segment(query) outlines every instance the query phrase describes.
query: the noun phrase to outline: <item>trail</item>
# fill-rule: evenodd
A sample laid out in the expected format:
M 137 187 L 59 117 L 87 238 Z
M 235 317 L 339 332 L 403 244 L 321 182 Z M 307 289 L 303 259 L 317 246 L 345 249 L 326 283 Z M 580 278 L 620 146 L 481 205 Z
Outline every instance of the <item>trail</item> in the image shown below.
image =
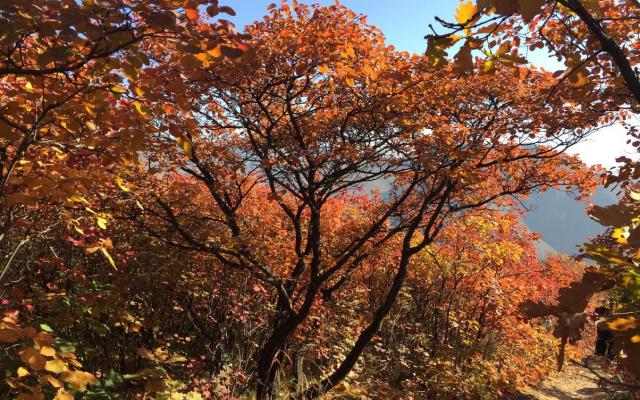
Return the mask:
M 569 363 L 565 367 L 563 372 L 559 373 L 557 376 L 551 377 L 536 385 L 528 387 L 512 400 L 587 400 L 610 399 L 612 395 L 619 391 L 605 384 L 600 385 L 600 379 L 598 375 L 603 376 L 607 376 L 597 364 L 590 364 L 592 371 L 581 365 L 576 363 Z

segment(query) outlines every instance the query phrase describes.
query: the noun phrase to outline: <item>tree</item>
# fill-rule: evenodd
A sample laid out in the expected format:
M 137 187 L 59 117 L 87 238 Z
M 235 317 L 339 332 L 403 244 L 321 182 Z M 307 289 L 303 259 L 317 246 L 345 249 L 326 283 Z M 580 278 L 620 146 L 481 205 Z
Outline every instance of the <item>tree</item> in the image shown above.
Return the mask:
M 522 64 L 528 61 L 522 54 L 526 51 L 545 50 L 551 57 L 564 64 L 565 68 L 556 72 L 560 85 L 571 86 L 582 93 L 578 105 L 597 111 L 603 123 L 615 120 L 626 127 L 630 143 L 637 148 L 640 144 L 634 117 L 640 110 L 640 75 L 637 70 L 640 60 L 640 41 L 638 35 L 640 24 L 640 5 L 637 0 L 617 1 L 587 1 L 581 0 L 508 2 L 492 0 L 462 3 L 457 11 L 455 24 L 439 20 L 448 32 L 441 35 L 434 32 L 427 36 L 429 43 L 428 53 L 433 63 L 440 64 L 445 62 L 445 49 L 460 41 L 462 45 L 453 63 L 468 72 L 474 66 L 465 61 L 484 51 L 484 61 L 479 71 L 491 74 L 497 63 Z M 559 309 L 547 306 L 527 310 L 532 315 L 568 313 L 577 323 L 562 319 L 558 331 L 564 342 L 579 335 L 579 330 L 586 320 L 582 314 L 590 297 L 596 292 L 613 287 L 610 279 L 626 282 L 621 287 L 617 286 L 614 291 L 624 291 L 634 270 L 626 256 L 627 237 L 633 230 L 633 208 L 624 200 L 618 205 L 604 209 L 596 207 L 592 210 L 593 216 L 610 228 L 606 234 L 592 243 L 585 245 L 585 254 L 600 265 L 601 273 L 592 271 L 585 279 L 599 277 L 606 281 L 604 285 L 591 285 L 587 283 L 567 288 Z M 640 169 L 637 162 L 624 155 L 616 160 L 621 163 L 617 171 L 608 174 L 607 184 L 631 185 L 640 178 Z M 626 364 L 635 364 L 637 350 L 630 340 L 619 341 L 626 351 L 633 353 L 635 357 L 628 357 Z M 631 329 L 630 325 L 624 325 L 625 329 Z M 558 95 L 555 89 L 551 94 Z
M 635 0 L 613 1 L 564 0 L 555 2 L 545 0 L 523 1 L 483 0 L 477 2 L 469 1 L 461 4 L 456 13 L 456 22 L 449 22 L 438 19 L 447 31 L 441 34 L 434 32 L 426 36 L 429 43 L 427 53 L 434 64 L 446 63 L 446 50 L 457 43 L 462 45 L 453 60 L 457 68 L 467 71 L 473 70 L 472 56 L 478 54 L 483 58 L 483 64 L 477 69 L 485 73 L 493 73 L 496 64 L 523 64 L 527 62 L 526 54 L 531 51 L 546 51 L 550 57 L 564 64 L 565 68 L 554 73 L 559 79 L 558 85 L 572 86 L 582 94 L 573 98 L 580 106 L 599 111 L 604 123 L 616 120 L 625 125 L 628 131 L 630 143 L 635 147 L 639 146 L 637 127 L 629 116 L 640 111 L 640 75 L 637 70 L 640 59 L 640 42 L 638 38 L 640 15 L 640 4 Z M 610 175 L 608 183 L 623 182 L 640 178 L 640 171 L 635 162 L 627 157 L 619 157 L 622 164 L 617 175 Z
M 16 210 L 21 207 L 34 207 L 43 200 L 56 202 L 68 200 L 81 203 L 82 193 L 97 189 L 96 182 L 114 179 L 96 176 L 121 161 L 130 162 L 137 159 L 137 153 L 144 145 L 141 133 L 134 128 L 144 116 L 144 100 L 145 84 L 137 79 L 140 68 L 151 63 L 152 51 L 178 51 L 186 54 L 218 49 L 237 35 L 229 23 L 221 21 L 211 25 L 205 24 L 221 12 L 234 13 L 229 7 L 218 7 L 217 2 L 198 1 L 176 2 L 127 0 L 39 1 L 4 1 L 0 7 L 0 164 L 0 243 L 15 224 Z M 2 254 L 16 250 L 16 244 L 5 244 Z M 95 218 L 97 225 L 105 225 L 105 216 L 100 215 Z M 209 17 L 199 17 L 199 7 L 205 7 Z M 118 125 L 123 121 L 129 122 L 129 126 Z
M 424 57 L 407 55 L 386 46 L 379 31 L 342 6 L 319 7 L 296 4 L 274 7 L 265 19 L 248 27 L 251 50 L 240 59 L 209 63 L 203 59 L 168 54 L 142 73 L 155 89 L 147 104 L 159 127 L 154 148 L 145 156 L 149 167 L 128 178 L 139 187 L 142 208 L 134 205 L 128 215 L 152 236 L 176 248 L 208 255 L 227 268 L 245 271 L 263 283 L 275 305 L 268 337 L 263 342 L 256 361 L 258 399 L 271 398 L 287 346 L 297 329 L 314 314 L 314 306 L 328 300 L 348 282 L 354 270 L 365 261 L 375 265 L 375 247 L 394 243 L 393 276 L 381 301 L 345 358 L 333 372 L 297 396 L 312 399 L 332 388 L 349 373 L 391 309 L 409 273 L 412 257 L 430 245 L 446 225 L 469 210 L 509 206 L 509 199 L 552 186 L 587 191 L 593 186 L 591 171 L 562 152 L 588 135 L 595 123 L 588 111 L 575 109 L 561 97 L 547 99 L 557 82 L 550 74 L 524 68 L 501 67 L 497 76 L 466 77 L 449 68 L 435 71 Z M 262 224 L 247 212 L 252 198 L 267 190 L 293 238 L 276 246 Z M 327 210 L 338 196 L 343 199 L 343 219 L 355 212 L 359 219 L 335 240 L 335 232 L 327 227 Z M 196 206 L 178 184 L 166 181 L 175 172 L 189 176 L 207 194 L 208 206 Z M 355 192 L 377 185 L 385 194 L 372 197 L 364 214 Z
M 411 271 L 404 288 L 375 342 L 364 354 L 363 365 L 350 380 L 351 386 L 364 383 L 369 397 L 392 398 L 397 388 L 401 387 L 402 397 L 427 398 L 494 398 L 524 384 L 531 384 L 552 371 L 555 340 L 544 323 L 524 324 L 518 307 L 522 299 L 553 300 L 559 288 L 575 280 L 580 275 L 580 268 L 567 258 L 555 257 L 538 262 L 534 244 L 538 237 L 527 230 L 517 214 L 491 212 L 468 215 L 445 228 L 435 242 L 413 258 Z M 352 296 L 359 284 L 373 287 L 369 296 L 376 299 L 384 294 L 385 280 L 384 270 L 375 272 L 363 269 L 352 284 L 353 289 L 342 296 Z
M 638 299 L 640 295 L 640 272 L 637 267 L 638 249 L 639 244 L 638 237 L 638 193 L 632 189 L 628 189 L 626 197 L 617 204 L 605 207 L 594 206 L 590 211 L 591 218 L 605 227 L 606 231 L 602 234 L 583 246 L 583 255 L 598 264 L 599 268 L 610 276 L 612 281 L 608 292 L 614 305 L 613 314 L 607 317 L 607 326 L 616 336 L 614 350 L 617 354 L 622 350 L 626 356 L 620 361 L 636 378 L 640 376 L 639 364 L 640 354 L 638 317 L 639 309 Z

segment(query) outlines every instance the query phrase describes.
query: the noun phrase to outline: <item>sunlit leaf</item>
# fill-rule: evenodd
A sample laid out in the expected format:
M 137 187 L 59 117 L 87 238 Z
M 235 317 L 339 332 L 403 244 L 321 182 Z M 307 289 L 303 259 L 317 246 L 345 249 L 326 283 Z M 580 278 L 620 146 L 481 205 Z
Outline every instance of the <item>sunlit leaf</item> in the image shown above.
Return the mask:
M 611 329 L 615 331 L 624 331 L 637 328 L 639 324 L 637 318 L 634 316 L 632 316 L 627 318 L 623 317 L 618 317 L 607 323 L 607 326 Z
M 80 391 L 84 391 L 87 385 L 92 384 L 96 382 L 96 377 L 88 372 L 80 371 L 65 371 L 60 375 L 63 382 L 68 384 L 75 389 Z
M 470 21 L 476 14 L 478 10 L 476 6 L 473 1 L 468 1 L 460 4 L 456 11 L 456 17 L 455 15 L 456 21 L 460 24 L 465 24 Z
M 59 374 L 63 372 L 68 370 L 67 366 L 66 365 L 62 360 L 56 359 L 55 360 L 51 360 L 46 362 L 45 369 L 50 372 L 57 374 Z

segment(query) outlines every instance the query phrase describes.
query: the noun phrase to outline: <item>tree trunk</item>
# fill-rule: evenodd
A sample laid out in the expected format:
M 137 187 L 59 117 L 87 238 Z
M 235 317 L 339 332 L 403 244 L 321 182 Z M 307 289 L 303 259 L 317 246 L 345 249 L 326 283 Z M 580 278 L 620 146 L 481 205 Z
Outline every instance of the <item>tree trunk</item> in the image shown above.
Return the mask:
M 360 334 L 354 346 L 338 368 L 328 377 L 319 384 L 311 387 L 294 398 L 301 400 L 313 400 L 330 390 L 343 380 L 355 365 L 364 350 L 378 331 L 384 319 L 395 302 L 406 278 L 410 256 L 409 252 L 403 251 L 399 266 L 391 287 L 384 301 L 375 313 L 373 318 L 369 325 Z
M 304 302 L 297 312 L 286 311 L 286 299 L 280 297 L 278 308 L 278 316 L 286 316 L 274 325 L 275 327 L 269 338 L 260 351 L 257 364 L 257 370 L 258 380 L 256 388 L 256 396 L 257 400 L 267 400 L 274 399 L 277 395 L 278 389 L 275 384 L 282 366 L 283 352 L 290 337 L 296 329 L 307 317 L 319 292 L 320 282 L 312 282 L 307 291 Z

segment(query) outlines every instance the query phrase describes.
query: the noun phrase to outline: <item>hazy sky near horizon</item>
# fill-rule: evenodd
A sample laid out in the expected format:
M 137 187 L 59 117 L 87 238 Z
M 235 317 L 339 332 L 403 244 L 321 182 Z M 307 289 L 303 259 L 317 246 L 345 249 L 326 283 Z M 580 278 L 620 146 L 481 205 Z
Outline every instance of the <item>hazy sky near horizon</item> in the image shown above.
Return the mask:
M 342 0 L 341 3 L 356 12 L 367 15 L 369 23 L 378 27 L 385 35 L 388 43 L 394 45 L 397 49 L 417 53 L 425 52 L 426 44 L 424 37 L 430 30 L 428 26 L 432 24 L 437 31 L 439 24 L 434 20 L 436 16 L 451 21 L 459 4 L 459 0 L 397 0 L 393 3 L 386 0 Z M 573 148 L 571 153 L 578 154 L 586 164 L 601 164 L 606 167 L 614 166 L 616 157 L 623 155 L 633 158 L 638 158 L 632 147 L 626 144 L 627 138 L 623 128 L 619 126 L 613 126 L 601 130 Z M 280 4 L 280 0 L 220 0 L 221 5 L 231 6 L 238 14 L 234 17 L 223 16 L 233 22 L 241 30 L 244 26 L 262 18 L 267 12 L 267 6 L 272 3 Z M 534 57 L 534 64 L 553 70 L 555 66 L 543 57 Z M 310 3 L 333 4 L 334 0 L 299 0 L 299 2 Z

